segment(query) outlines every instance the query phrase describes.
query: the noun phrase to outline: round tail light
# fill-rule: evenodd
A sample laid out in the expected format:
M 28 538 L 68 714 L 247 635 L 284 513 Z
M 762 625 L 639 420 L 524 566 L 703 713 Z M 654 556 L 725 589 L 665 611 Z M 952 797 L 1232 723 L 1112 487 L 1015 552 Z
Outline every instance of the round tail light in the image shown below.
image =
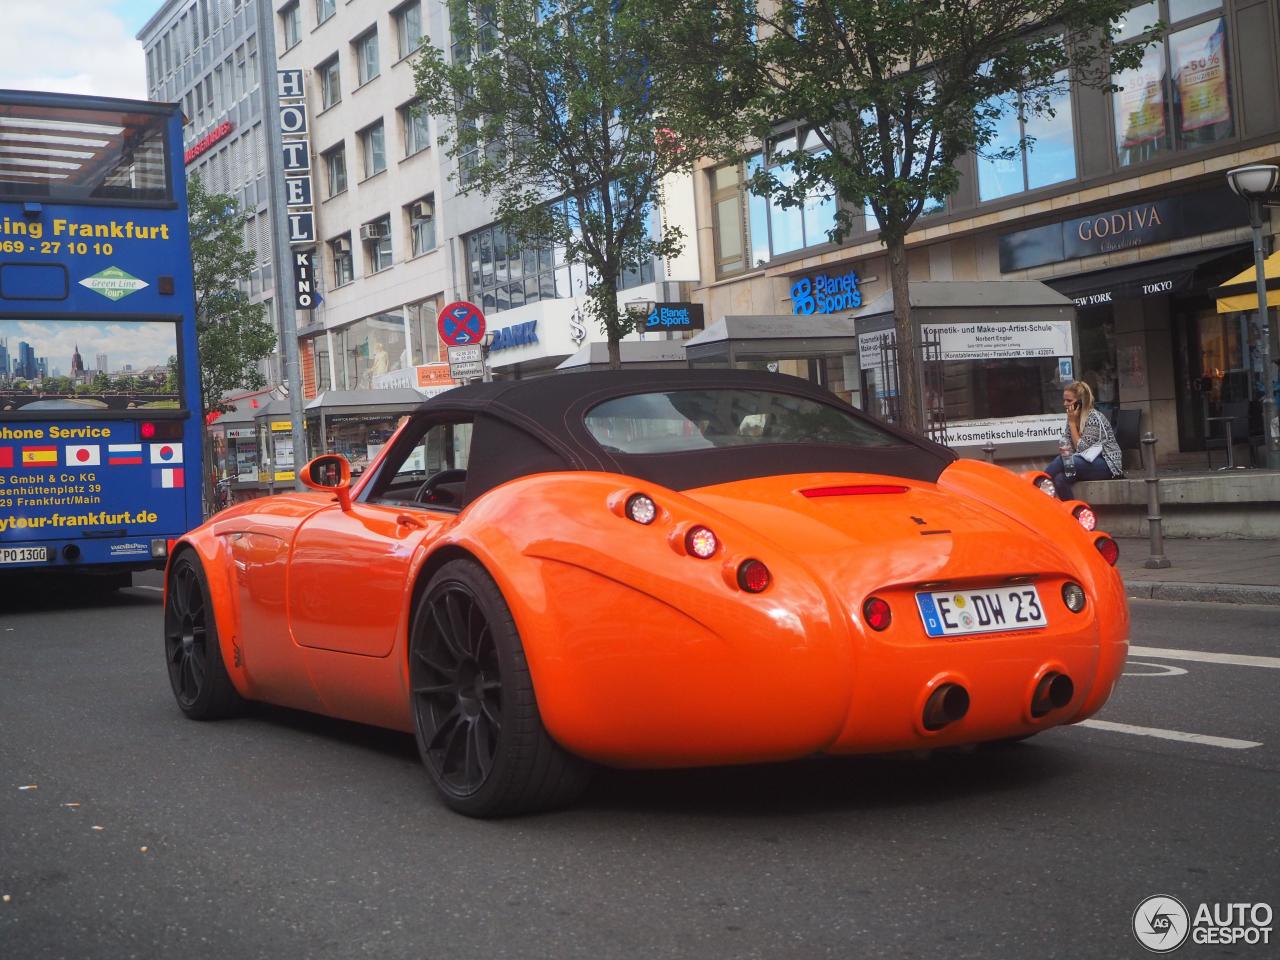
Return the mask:
M 715 534 L 708 528 L 704 526 L 695 526 L 688 531 L 685 538 L 685 545 L 688 553 L 701 559 L 708 559 L 715 555 L 718 548 L 718 541 Z
M 889 604 L 879 597 L 871 597 L 864 603 L 863 612 L 865 620 L 869 626 L 878 631 L 883 631 L 890 625 L 892 616 Z
M 633 495 L 627 500 L 625 510 L 628 518 L 643 525 L 651 524 L 656 517 L 657 511 L 656 505 L 652 499 L 644 494 L 638 493 Z
M 771 584 L 771 575 L 765 564 L 755 559 L 748 559 L 739 566 L 737 573 L 737 581 L 740 588 L 748 593 L 761 593 Z
M 1103 536 L 1095 540 L 1095 546 L 1104 558 L 1110 565 L 1114 566 L 1118 560 L 1119 554 L 1119 548 L 1117 543 L 1109 537 Z
M 1089 506 L 1083 504 L 1076 507 L 1073 511 L 1073 515 L 1086 531 L 1091 532 L 1097 528 L 1097 519 L 1096 515 Z
M 1042 476 L 1035 481 L 1037 488 L 1048 496 L 1056 498 L 1057 494 L 1056 487 L 1052 479 L 1047 476 Z
M 1086 602 L 1086 596 L 1083 589 L 1077 584 L 1069 581 L 1062 586 L 1062 597 L 1067 608 L 1073 612 L 1078 613 L 1083 610 Z

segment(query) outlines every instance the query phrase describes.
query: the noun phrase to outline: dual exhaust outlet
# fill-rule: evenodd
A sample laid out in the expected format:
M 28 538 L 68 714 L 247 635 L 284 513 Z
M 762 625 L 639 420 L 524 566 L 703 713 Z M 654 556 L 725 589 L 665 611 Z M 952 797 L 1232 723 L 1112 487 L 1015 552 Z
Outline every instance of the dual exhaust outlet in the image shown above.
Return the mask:
M 924 728 L 931 732 L 939 731 L 963 718 L 968 712 L 970 705 L 970 695 L 963 685 L 948 681 L 939 685 L 929 696 L 924 707 L 922 719 Z M 1049 670 L 1038 682 L 1031 698 L 1030 711 L 1032 718 L 1040 719 L 1054 710 L 1066 707 L 1074 696 L 1074 684 L 1068 675 Z

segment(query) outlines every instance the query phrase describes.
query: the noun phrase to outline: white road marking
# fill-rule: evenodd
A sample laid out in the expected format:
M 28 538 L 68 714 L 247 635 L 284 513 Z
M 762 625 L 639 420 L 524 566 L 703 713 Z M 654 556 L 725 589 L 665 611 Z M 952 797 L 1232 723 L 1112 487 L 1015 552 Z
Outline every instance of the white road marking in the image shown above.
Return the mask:
M 150 585 L 139 585 L 133 588 L 137 589 L 148 590 L 159 592 L 163 592 L 163 587 L 154 586 Z
M 1164 659 L 1182 660 L 1280 669 L 1280 657 L 1254 656 L 1200 651 L 1130 646 L 1129 656 L 1154 657 Z
M 1184 675 L 1188 673 L 1187 669 L 1166 664 L 1151 663 L 1133 660 L 1128 660 L 1126 667 L 1145 667 L 1154 668 L 1154 671 L 1140 672 L 1136 673 L 1126 670 L 1122 675 L 1128 677 L 1147 677 Z
M 1248 749 L 1261 746 L 1259 742 L 1211 736 L 1093 719 L 1088 719 L 1077 725 L 1100 730 L 1185 742 L 1231 749 Z

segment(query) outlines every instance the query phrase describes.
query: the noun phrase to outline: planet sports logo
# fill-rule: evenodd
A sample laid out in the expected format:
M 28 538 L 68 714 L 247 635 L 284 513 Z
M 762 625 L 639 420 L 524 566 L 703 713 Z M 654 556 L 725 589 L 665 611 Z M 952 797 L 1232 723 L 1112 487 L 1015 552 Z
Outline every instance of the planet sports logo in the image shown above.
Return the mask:
M 830 314 L 862 307 L 862 294 L 859 286 L 860 280 L 855 270 L 841 275 L 835 276 L 819 274 L 812 278 L 804 277 L 794 283 L 790 290 L 794 315 Z

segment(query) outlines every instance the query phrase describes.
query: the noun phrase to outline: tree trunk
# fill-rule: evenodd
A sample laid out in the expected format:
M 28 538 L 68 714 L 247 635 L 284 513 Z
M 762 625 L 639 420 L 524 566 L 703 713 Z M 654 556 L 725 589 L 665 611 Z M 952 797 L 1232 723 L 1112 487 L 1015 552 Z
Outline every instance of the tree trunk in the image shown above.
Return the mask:
M 621 369 L 620 340 L 627 330 L 618 311 L 616 280 L 602 280 L 595 286 L 594 297 L 596 310 L 606 333 L 608 344 L 609 369 L 616 370 Z
M 904 239 L 896 238 L 887 243 L 896 335 L 898 384 L 898 416 L 900 425 L 916 433 L 924 433 L 923 413 L 921 399 L 920 366 L 918 362 L 919 351 L 912 325 L 908 283 L 909 273 Z

